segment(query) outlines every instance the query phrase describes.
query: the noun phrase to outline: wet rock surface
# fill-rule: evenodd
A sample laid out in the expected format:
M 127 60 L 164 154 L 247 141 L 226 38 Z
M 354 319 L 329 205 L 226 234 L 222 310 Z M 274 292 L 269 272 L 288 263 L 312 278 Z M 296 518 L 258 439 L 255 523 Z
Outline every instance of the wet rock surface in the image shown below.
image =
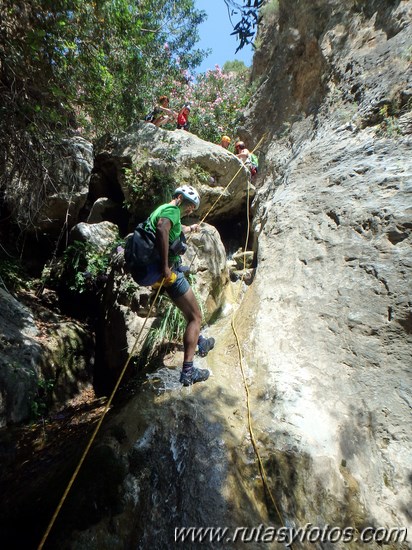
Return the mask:
M 184 389 L 179 382 L 182 352 L 177 350 L 169 353 L 147 371 L 142 371 L 120 391 L 65 503 L 50 535 L 49 546 L 63 548 L 130 548 L 146 548 L 155 543 L 156 548 L 169 548 L 175 545 L 175 528 L 190 526 L 219 526 L 228 528 L 225 548 L 237 548 L 238 544 L 229 540 L 239 525 L 256 526 L 270 519 L 264 505 L 264 493 L 246 423 L 247 413 L 242 378 L 235 365 L 237 354 L 233 332 L 224 317 L 209 334 L 220 335 L 215 349 L 205 358 L 196 358 L 197 366 L 210 369 L 212 374 L 208 382 Z M 29 446 L 27 434 L 25 448 L 15 450 L 14 463 L 20 464 L 20 474 L 14 481 L 8 480 L 9 487 L 26 481 L 19 494 L 9 494 L 4 504 L 8 527 L 6 540 L 18 540 L 30 548 L 43 534 L 58 499 L 57 494 L 62 494 L 97 420 L 103 409 L 103 404 L 90 400 L 89 412 L 80 406 L 75 417 L 65 412 L 42 432 L 38 431 Z M 37 460 L 23 464 L 30 445 L 36 447 Z M 17 523 L 26 517 L 30 530 L 17 535 Z M 23 497 L 25 502 L 37 502 L 36 510 L 29 504 L 17 513 Z M 206 542 L 202 546 L 215 549 L 215 543 Z M 8 467 L 3 472 L 2 482 L 12 466 L 6 463 Z M 250 548 L 260 547 L 251 543 Z

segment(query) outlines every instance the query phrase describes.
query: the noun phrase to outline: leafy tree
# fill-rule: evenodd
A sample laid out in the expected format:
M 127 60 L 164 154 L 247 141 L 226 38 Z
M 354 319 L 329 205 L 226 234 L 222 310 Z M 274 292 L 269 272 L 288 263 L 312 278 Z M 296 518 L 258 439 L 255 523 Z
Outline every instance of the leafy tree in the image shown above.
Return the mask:
M 250 84 L 250 71 L 242 62 L 242 66 L 236 63 L 232 65 L 230 61 L 228 65 L 229 69 L 236 68 L 236 70 L 222 70 L 217 64 L 214 70 L 210 70 L 203 74 L 198 75 L 196 79 L 187 74 L 187 83 L 182 85 L 180 80 L 173 81 L 173 87 L 169 90 L 173 103 L 180 105 L 184 102 L 191 104 L 190 123 L 190 131 L 202 138 L 211 142 L 220 143 L 222 133 L 228 134 L 234 137 L 239 123 L 239 119 L 251 96 L 254 88 Z
M 223 66 L 222 71 L 226 73 L 234 72 L 237 73 L 244 73 L 248 71 L 248 70 L 244 62 L 240 60 L 235 60 L 231 61 L 226 61 Z
M 194 9 L 194 0 L 30 0 L 2 0 L 2 17 L 0 21 L 0 90 L 2 101 L 0 108 L 0 191 L 11 208 L 19 210 L 18 221 L 23 226 L 32 222 L 52 184 L 48 163 L 59 135 L 64 136 L 77 130 L 87 137 L 110 131 L 119 131 L 136 119 L 142 113 L 145 102 L 152 92 L 153 83 L 174 75 L 180 79 L 182 71 L 193 69 L 202 61 L 205 52 L 194 49 L 198 36 L 197 27 L 205 17 L 204 13 Z
M 234 65 L 227 71 L 216 70 L 199 78 L 195 86 L 191 72 L 201 62 L 207 52 L 195 48 L 198 37 L 198 26 L 207 14 L 195 9 L 193 0 L 30 0 L 2 0 L 2 15 L 0 21 L 0 91 L 2 99 L 0 107 L 0 209 L 6 204 L 22 228 L 33 225 L 45 198 L 53 187 L 51 161 L 65 155 L 64 137 L 76 133 L 89 138 L 111 131 L 117 133 L 142 116 L 149 103 L 162 93 L 169 93 L 181 103 L 183 98 L 191 99 L 196 107 L 192 116 L 192 130 L 200 136 L 215 142 L 221 131 L 234 132 L 238 113 L 249 97 L 246 87 L 248 78 L 242 70 L 234 71 Z M 231 15 L 240 14 L 242 19 L 233 29 L 241 41 L 239 49 L 251 39 L 251 34 L 257 20 L 257 11 L 263 0 L 243 0 L 243 4 L 230 0 L 223 0 L 231 9 Z

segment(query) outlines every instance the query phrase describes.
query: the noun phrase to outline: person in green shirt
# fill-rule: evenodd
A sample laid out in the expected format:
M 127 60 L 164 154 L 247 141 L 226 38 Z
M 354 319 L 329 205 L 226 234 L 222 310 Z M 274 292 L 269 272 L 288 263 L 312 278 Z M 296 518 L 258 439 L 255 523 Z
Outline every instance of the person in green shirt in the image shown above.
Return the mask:
M 184 235 L 199 230 L 199 223 L 188 226 L 181 224 L 181 218 L 189 215 L 200 206 L 199 194 L 191 185 L 183 185 L 176 189 L 171 201 L 156 208 L 150 215 L 146 223 L 155 234 L 157 254 L 161 257 L 150 264 L 133 271 L 132 276 L 137 283 L 146 286 L 153 286 L 161 281 L 166 291 L 176 306 L 182 311 L 187 323 L 183 338 L 184 354 L 183 365 L 179 381 L 186 387 L 197 382 L 208 380 L 210 370 L 194 367 L 193 361 L 197 346 L 199 355 L 204 356 L 214 347 L 214 338 L 204 338 L 200 333 L 202 317 L 200 309 L 192 289 L 184 274 L 179 268 L 181 262 L 180 253 L 185 251 Z

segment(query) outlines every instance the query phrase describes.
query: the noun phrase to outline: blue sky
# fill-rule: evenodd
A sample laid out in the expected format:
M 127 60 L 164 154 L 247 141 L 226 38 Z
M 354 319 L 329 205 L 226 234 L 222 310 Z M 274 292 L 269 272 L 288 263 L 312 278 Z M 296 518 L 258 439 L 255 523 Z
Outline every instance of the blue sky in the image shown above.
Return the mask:
M 206 58 L 197 70 L 198 74 L 205 72 L 209 69 L 214 69 L 217 63 L 221 68 L 226 61 L 232 61 L 236 59 L 244 62 L 247 67 L 251 65 L 253 55 L 251 46 L 246 46 L 235 55 L 235 51 L 239 44 L 235 36 L 229 35 L 233 30 L 230 21 L 226 5 L 224 0 L 195 0 L 195 5 L 197 9 L 205 11 L 208 15 L 207 20 L 199 26 L 199 30 L 200 40 L 196 46 L 202 49 L 211 48 L 213 51 L 210 56 Z M 238 19 L 232 18 L 233 24 L 237 23 Z

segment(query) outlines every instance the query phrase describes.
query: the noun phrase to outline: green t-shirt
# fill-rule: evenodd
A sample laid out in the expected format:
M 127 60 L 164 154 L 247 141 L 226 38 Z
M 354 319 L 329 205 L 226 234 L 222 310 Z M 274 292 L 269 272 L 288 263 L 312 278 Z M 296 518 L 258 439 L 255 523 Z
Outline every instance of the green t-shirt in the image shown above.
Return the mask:
M 159 219 L 161 218 L 165 218 L 169 219 L 172 225 L 169 234 L 169 244 L 173 243 L 180 235 L 182 230 L 180 210 L 179 207 L 172 205 L 167 203 L 159 206 L 149 217 L 149 222 L 153 230 L 156 231 L 156 227 Z M 179 260 L 179 256 L 169 254 L 169 261 L 172 262 Z

